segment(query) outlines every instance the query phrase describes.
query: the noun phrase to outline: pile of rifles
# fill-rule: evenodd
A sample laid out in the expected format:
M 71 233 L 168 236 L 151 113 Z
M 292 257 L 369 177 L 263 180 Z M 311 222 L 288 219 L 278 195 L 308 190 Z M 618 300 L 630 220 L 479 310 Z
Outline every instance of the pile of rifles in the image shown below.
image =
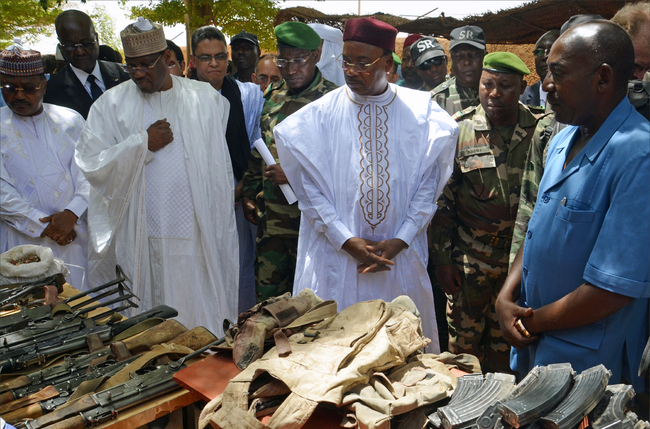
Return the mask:
M 115 418 L 124 409 L 180 388 L 171 377 L 185 366 L 185 362 L 198 356 L 211 346 L 220 343 L 210 332 L 201 327 L 188 330 L 172 318 L 178 315 L 175 309 L 162 305 L 125 320 L 118 312 L 138 307 L 121 269 L 117 266 L 117 278 L 106 284 L 64 299 L 60 298 L 65 280 L 62 275 L 49 277 L 36 282 L 14 285 L 0 289 L 0 372 L 3 380 L 0 384 L 0 417 L 19 428 L 53 428 L 67 429 L 91 427 Z M 169 353 L 149 351 L 163 343 L 169 348 Z M 118 384 L 109 381 L 118 374 L 127 380 Z M 148 362 L 149 353 L 156 358 Z M 174 350 L 186 350 L 181 355 Z

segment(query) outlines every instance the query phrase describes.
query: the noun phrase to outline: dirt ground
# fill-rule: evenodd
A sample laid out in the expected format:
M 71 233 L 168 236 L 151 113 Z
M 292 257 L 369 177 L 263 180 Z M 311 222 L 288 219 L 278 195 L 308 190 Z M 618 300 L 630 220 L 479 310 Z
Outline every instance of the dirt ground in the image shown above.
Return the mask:
M 525 78 L 529 86 L 530 85 L 535 83 L 540 79 L 535 71 L 534 60 L 532 52 L 534 48 L 533 44 L 512 45 L 498 44 L 487 44 L 487 52 L 495 52 L 502 51 L 511 52 L 519 56 L 532 73 Z M 398 38 L 396 41 L 396 54 L 401 57 L 404 42 L 405 38 Z M 443 38 L 437 38 L 447 53 L 448 52 L 449 41 Z

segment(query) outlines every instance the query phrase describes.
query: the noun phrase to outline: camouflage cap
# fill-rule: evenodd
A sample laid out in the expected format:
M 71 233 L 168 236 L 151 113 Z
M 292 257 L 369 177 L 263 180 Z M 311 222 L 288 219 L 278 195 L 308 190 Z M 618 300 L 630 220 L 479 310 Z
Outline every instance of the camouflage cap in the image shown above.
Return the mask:
M 289 21 L 275 27 L 275 33 L 278 45 L 279 44 L 300 49 L 311 50 L 315 50 L 319 48 L 321 44 L 321 38 L 316 31 L 303 22 Z
M 488 54 L 484 57 L 483 70 L 504 73 L 515 73 L 523 75 L 529 75 L 530 71 L 521 59 L 515 54 L 508 52 L 495 52 Z

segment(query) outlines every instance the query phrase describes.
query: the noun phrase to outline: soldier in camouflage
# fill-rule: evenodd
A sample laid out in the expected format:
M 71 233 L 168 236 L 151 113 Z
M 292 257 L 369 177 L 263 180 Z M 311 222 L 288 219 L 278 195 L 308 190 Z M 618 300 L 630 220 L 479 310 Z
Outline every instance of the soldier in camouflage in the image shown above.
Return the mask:
M 254 148 L 243 181 L 242 202 L 247 219 L 258 225 L 256 245 L 255 274 L 257 302 L 292 291 L 295 268 L 300 214 L 297 202 L 289 205 L 278 185 L 288 183 L 280 164 L 267 166 L 258 151 Z M 265 96 L 265 102 L 261 118 L 262 138 L 277 162 L 278 158 L 273 129 L 288 116 L 337 87 L 334 83 L 324 79 L 316 66 L 321 54 L 321 40 L 317 33 L 303 22 L 288 22 L 275 27 L 278 52 L 276 62 L 284 79 L 268 87 Z
M 464 26 L 454 29 L 450 34 L 450 42 L 449 47 L 451 62 L 451 70 L 454 77 L 439 85 L 431 91 L 433 99 L 445 110 L 451 115 L 458 113 L 470 107 L 479 105 L 478 89 L 484 56 L 486 55 L 486 40 L 482 29 L 476 26 Z
M 460 128 L 454 171 L 438 203 L 439 209 L 432 223 L 432 259 L 438 283 L 447 296 L 447 319 L 449 327 L 449 351 L 453 353 L 471 353 L 480 358 L 484 371 L 509 371 L 509 346 L 501 334 L 494 308 L 495 299 L 507 274 L 509 250 L 517 211 L 525 161 L 534 135 L 543 131 L 551 119 L 541 110 L 533 110 L 518 101 L 526 85 L 522 75 L 531 73 L 515 54 L 500 52 L 486 55 L 479 87 L 480 106 L 466 109 L 454 116 Z

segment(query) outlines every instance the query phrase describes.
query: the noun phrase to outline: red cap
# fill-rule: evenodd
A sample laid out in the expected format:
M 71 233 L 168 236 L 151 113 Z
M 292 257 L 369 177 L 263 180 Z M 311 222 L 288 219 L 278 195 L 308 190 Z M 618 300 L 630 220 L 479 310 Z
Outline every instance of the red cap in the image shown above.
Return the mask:
M 365 17 L 363 18 L 353 18 L 346 21 L 343 37 L 343 41 L 355 41 L 364 43 L 379 47 L 393 52 L 395 48 L 395 39 L 398 33 L 397 29 L 388 24 L 373 17 Z
M 423 38 L 423 36 L 419 34 L 412 34 L 408 36 L 407 37 L 404 42 L 403 48 L 405 48 L 412 45 L 414 42 L 422 38 Z

